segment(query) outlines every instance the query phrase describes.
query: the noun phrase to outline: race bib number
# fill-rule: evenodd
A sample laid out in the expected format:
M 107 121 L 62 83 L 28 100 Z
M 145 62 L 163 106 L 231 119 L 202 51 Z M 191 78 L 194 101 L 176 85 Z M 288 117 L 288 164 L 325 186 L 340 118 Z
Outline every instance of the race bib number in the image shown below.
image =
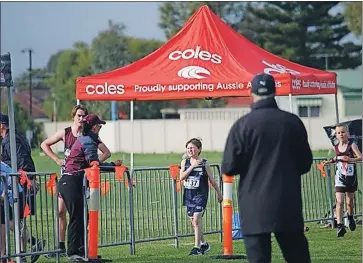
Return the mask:
M 348 176 L 353 176 L 354 174 L 354 164 L 351 164 L 343 162 L 338 162 L 337 167 L 338 165 L 338 169 L 341 175 Z
M 188 189 L 197 189 L 199 187 L 200 181 L 198 177 L 190 176 L 184 181 L 184 187 Z

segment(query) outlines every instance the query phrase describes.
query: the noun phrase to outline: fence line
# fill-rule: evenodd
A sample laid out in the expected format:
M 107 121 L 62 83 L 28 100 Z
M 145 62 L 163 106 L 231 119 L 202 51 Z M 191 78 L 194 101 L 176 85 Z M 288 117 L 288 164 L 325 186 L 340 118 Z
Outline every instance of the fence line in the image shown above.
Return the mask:
M 190 221 L 182 204 L 183 196 L 183 185 L 177 178 L 173 178 L 169 167 L 153 167 L 149 168 L 135 168 L 131 172 L 126 169 L 123 174 L 112 171 L 101 171 L 100 180 L 100 202 L 98 246 L 103 247 L 129 245 L 131 255 L 136 254 L 136 244 L 164 240 L 173 240 L 175 248 L 179 247 L 180 238 L 194 235 Z M 58 239 L 59 233 L 58 224 L 59 220 L 58 211 L 58 197 L 57 177 L 52 173 L 35 173 L 34 175 L 40 185 L 38 193 L 33 187 L 29 192 L 36 195 L 35 212 L 24 220 L 24 225 L 31 235 L 44 245 L 41 249 L 33 249 L 17 254 L 13 248 L 15 235 L 11 235 L 9 220 L 5 220 L 6 237 L 6 255 L 0 259 L 11 258 L 18 256 L 32 256 L 50 253 L 56 253 L 58 263 L 60 251 Z M 331 216 L 335 200 L 333 188 L 334 182 L 334 169 L 333 165 L 325 167 L 326 176 L 324 178 L 316 165 L 326 158 L 315 158 L 310 172 L 302 176 L 301 181 L 302 186 L 303 212 L 305 222 L 311 222 L 325 220 L 334 220 Z M 222 207 L 213 188 L 210 187 L 207 206 L 202 221 L 205 235 L 218 233 L 222 242 Z M 219 164 L 211 164 L 213 175 L 219 187 L 223 191 L 220 168 Z M 233 203 L 233 211 L 238 214 L 237 193 L 239 178 L 237 175 L 234 180 Z M 356 198 L 355 211 L 356 216 L 362 216 L 362 203 L 361 198 Z M 361 196 L 362 188 L 361 165 L 358 165 L 359 189 L 356 194 Z M 13 211 L 5 209 L 6 216 Z M 5 195 L 5 208 L 9 197 Z M 6 179 L 2 176 L 3 184 L 6 184 Z M 12 176 L 21 176 L 21 174 L 12 174 Z
M 59 242 L 58 235 L 59 231 L 58 226 L 59 219 L 58 210 L 58 198 L 53 198 L 58 195 L 57 178 L 54 173 L 11 173 L 9 177 L 18 177 L 17 183 L 14 185 L 13 179 L 10 186 L 6 176 L 1 176 L 0 180 L 5 189 L 12 189 L 19 186 L 19 200 L 9 200 L 9 192 L 4 190 L 4 195 L 3 206 L 5 214 L 5 233 L 2 233 L 0 227 L 0 235 L 5 234 L 6 238 L 6 242 L 0 246 L 5 245 L 5 255 L 0 256 L 0 260 L 26 256 L 37 257 L 44 254 L 53 253 L 57 253 L 56 262 L 59 262 Z M 16 226 L 14 220 L 10 220 L 10 214 L 12 218 L 15 214 L 14 205 L 17 201 L 19 204 L 19 214 L 22 219 L 19 226 Z M 15 247 L 15 243 L 17 239 L 25 243 L 20 253 L 16 253 Z M 15 232 L 9 228 L 15 229 L 15 226 L 20 230 L 20 237 L 16 237 Z M 39 184 L 39 190 L 35 189 L 37 181 Z

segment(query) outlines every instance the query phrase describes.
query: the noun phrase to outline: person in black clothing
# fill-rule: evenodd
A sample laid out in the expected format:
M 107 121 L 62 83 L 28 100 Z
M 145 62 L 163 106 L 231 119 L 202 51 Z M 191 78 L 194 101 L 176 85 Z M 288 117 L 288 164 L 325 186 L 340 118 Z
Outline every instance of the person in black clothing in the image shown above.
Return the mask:
M 16 153 L 17 159 L 17 166 L 18 170 L 21 169 L 26 172 L 35 172 L 35 167 L 34 162 L 31 155 L 31 149 L 25 137 L 17 131 L 15 130 Z M 10 167 L 11 167 L 10 134 L 9 133 L 9 119 L 7 115 L 0 113 L 0 135 L 2 139 L 1 146 L 1 161 Z M 26 186 L 23 186 L 23 192 L 19 194 L 19 209 L 20 220 L 23 221 L 24 219 L 23 213 L 25 205 L 28 204 L 31 211 L 30 215 L 35 215 L 35 203 L 36 205 L 35 196 L 39 186 L 37 182 L 34 178 L 32 184 L 36 186 L 28 190 Z M 32 245 L 31 252 L 37 252 L 43 250 L 44 244 L 45 246 L 45 241 L 30 236 L 24 225 L 24 230 L 22 231 L 26 237 L 26 239 Z M 40 255 L 34 255 L 30 258 L 32 263 L 38 260 Z M 26 261 L 26 257 L 22 257 L 22 262 Z M 11 224 L 11 229 L 14 226 Z M 24 250 L 24 244 L 22 244 L 23 248 Z
M 286 262 L 297 263 L 311 263 L 307 239 L 304 234 L 304 223 L 302 209 L 301 182 L 301 176 L 309 171 L 312 163 L 312 153 L 308 141 L 306 130 L 302 122 L 296 115 L 280 110 L 275 100 L 275 79 L 269 74 L 258 74 L 253 78 L 251 91 L 254 102 L 251 106 L 251 112 L 237 120 L 231 128 L 226 142 L 221 169 L 222 173 L 228 176 L 240 175 L 238 198 L 239 211 L 241 224 L 247 256 L 250 263 L 261 262 L 266 263 L 271 262 L 271 234 L 273 232 L 279 244 Z
M 63 175 L 59 181 L 59 191 L 64 201 L 67 210 L 69 214 L 69 218 L 67 244 L 68 246 L 67 253 L 71 261 L 87 261 L 84 257 L 85 253 L 84 248 L 84 208 L 86 204 L 84 202 L 84 191 L 83 187 L 84 169 L 89 168 L 91 163 L 96 161 L 100 164 L 98 153 L 98 145 L 103 142 L 100 142 L 98 134 L 101 128 L 106 122 L 99 119 L 98 115 L 90 114 L 83 118 L 82 135 L 78 137 L 73 145 L 72 145 L 70 153 L 66 160 Z M 117 166 L 122 165 L 122 161 L 118 160 L 110 163 L 101 163 L 102 166 Z

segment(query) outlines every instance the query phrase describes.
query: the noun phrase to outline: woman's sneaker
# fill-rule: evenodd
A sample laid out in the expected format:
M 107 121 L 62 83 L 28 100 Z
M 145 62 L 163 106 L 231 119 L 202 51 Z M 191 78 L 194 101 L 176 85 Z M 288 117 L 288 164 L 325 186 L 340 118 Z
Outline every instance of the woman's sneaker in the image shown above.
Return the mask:
M 349 224 L 349 228 L 351 231 L 355 231 L 356 227 L 356 223 L 353 216 L 348 216 Z
M 345 235 L 346 231 L 345 226 L 342 224 L 338 224 L 337 229 L 337 237 L 343 237 Z
M 200 248 L 194 247 L 189 254 L 190 255 L 202 255 L 203 254 Z
M 200 249 L 203 254 L 207 253 L 211 248 L 211 246 L 207 243 L 209 242 L 205 242 L 205 244 L 202 244 Z

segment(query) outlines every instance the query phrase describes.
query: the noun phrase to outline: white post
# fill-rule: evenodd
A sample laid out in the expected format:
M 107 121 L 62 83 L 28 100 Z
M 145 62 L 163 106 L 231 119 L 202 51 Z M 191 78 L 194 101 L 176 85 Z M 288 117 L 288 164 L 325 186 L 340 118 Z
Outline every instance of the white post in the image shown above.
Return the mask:
M 293 113 L 292 96 L 291 92 L 289 95 L 289 101 L 290 113 Z
M 132 99 L 130 102 L 130 112 L 131 130 L 132 134 L 131 135 L 131 146 L 130 161 L 130 166 L 132 171 L 134 164 L 134 102 Z
M 338 101 L 337 94 L 333 95 L 335 96 L 335 103 L 336 117 L 336 123 L 339 123 L 339 114 Z
M 17 174 L 17 163 L 16 146 L 15 131 L 14 108 L 13 92 L 13 88 L 11 85 L 8 89 L 8 105 L 9 127 L 10 144 L 11 164 L 12 172 Z M 14 212 L 15 234 L 15 251 L 17 255 L 21 252 L 20 241 L 20 226 L 19 203 L 19 196 L 18 179 L 17 175 L 12 177 L 14 208 Z M 19 263 L 21 262 L 20 257 L 16 257 L 16 262 Z

